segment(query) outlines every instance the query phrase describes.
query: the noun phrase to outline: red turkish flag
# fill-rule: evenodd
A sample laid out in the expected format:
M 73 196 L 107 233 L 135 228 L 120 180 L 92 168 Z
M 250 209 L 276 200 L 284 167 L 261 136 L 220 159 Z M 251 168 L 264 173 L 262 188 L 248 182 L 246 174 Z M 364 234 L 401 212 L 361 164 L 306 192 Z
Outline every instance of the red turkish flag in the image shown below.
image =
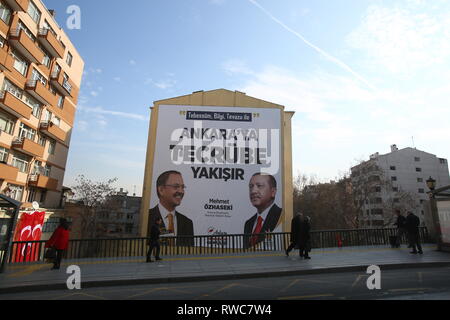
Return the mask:
M 18 242 L 37 241 L 41 240 L 42 231 L 43 223 L 44 225 L 45 212 L 35 212 L 30 214 L 28 213 L 23 213 L 17 225 L 15 237 L 14 241 Z M 38 261 L 39 257 L 39 251 L 40 245 L 36 243 L 28 243 L 26 244 L 19 244 L 17 245 L 14 257 L 13 262 L 31 262 Z

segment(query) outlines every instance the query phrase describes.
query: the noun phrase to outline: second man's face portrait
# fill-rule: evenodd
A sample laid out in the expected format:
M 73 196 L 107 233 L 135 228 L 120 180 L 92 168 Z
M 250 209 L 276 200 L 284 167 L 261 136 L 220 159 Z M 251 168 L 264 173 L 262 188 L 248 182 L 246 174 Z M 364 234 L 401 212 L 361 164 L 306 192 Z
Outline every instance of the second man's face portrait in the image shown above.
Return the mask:
M 257 208 L 259 212 L 263 211 L 269 206 L 270 206 L 275 198 L 276 193 L 276 189 L 270 185 L 270 180 L 269 176 L 265 175 L 256 175 L 251 178 L 249 185 L 249 190 L 250 200 L 253 206 Z
M 184 182 L 182 176 L 178 174 L 171 174 L 168 179 L 164 186 L 157 187 L 160 194 L 160 202 L 167 207 L 174 208 L 180 205 L 184 196 L 185 188 Z

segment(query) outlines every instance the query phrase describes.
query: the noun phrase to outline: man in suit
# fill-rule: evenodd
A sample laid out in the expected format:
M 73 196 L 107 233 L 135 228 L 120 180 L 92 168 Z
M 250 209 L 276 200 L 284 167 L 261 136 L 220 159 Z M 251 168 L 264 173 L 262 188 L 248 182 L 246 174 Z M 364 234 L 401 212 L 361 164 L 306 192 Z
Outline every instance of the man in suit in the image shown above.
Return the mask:
M 271 232 L 277 227 L 282 211 L 283 210 L 274 203 L 277 190 L 277 183 L 274 177 L 267 174 L 257 173 L 252 176 L 249 185 L 249 194 L 252 205 L 257 209 L 257 213 L 245 222 L 244 231 L 245 236 L 244 239 L 244 248 L 248 248 L 254 246 L 263 241 L 264 241 L 266 233 Z
M 163 173 L 158 177 L 156 185 L 159 204 L 153 208 L 149 210 L 148 236 L 150 236 L 151 227 L 159 217 L 163 220 L 161 226 L 166 234 L 172 234 L 177 237 L 176 244 L 180 246 L 194 246 L 194 237 L 193 224 L 192 220 L 175 210 L 177 206 L 179 206 L 184 196 L 185 187 L 181 173 L 174 171 L 168 171 Z

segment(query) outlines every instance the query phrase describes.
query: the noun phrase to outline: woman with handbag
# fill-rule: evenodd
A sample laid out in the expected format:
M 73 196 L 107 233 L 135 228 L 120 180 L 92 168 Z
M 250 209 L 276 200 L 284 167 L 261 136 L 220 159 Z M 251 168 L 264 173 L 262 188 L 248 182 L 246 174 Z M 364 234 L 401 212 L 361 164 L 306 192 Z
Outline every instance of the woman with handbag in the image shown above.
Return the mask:
M 61 261 L 65 250 L 67 250 L 68 246 L 69 238 L 69 224 L 67 220 L 63 218 L 60 218 L 60 223 L 58 227 L 54 232 L 51 237 L 46 243 L 45 248 L 54 248 L 56 251 L 56 256 L 54 260 L 54 264 L 52 270 L 56 270 L 60 268 Z

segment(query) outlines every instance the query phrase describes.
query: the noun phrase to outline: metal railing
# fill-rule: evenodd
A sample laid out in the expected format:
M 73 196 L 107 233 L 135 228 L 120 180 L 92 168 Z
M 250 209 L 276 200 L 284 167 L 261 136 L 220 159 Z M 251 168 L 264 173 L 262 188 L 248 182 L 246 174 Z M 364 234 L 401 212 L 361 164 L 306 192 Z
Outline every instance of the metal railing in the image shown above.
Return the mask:
M 192 236 L 161 237 L 160 241 L 161 247 L 161 255 L 166 256 L 189 255 L 209 255 L 260 252 L 282 252 L 290 245 L 290 233 L 269 233 L 264 235 L 264 240 L 253 247 L 247 245 L 252 236 L 251 234 L 222 235 Z M 65 259 L 109 259 L 142 257 L 146 256 L 148 248 L 148 238 L 105 238 L 103 239 L 86 239 L 70 240 L 68 249 L 65 254 Z M 353 230 L 337 230 L 311 231 L 311 249 L 362 246 L 390 245 L 390 237 L 397 235 L 397 229 L 357 229 Z M 31 242 L 14 242 L 8 258 L 8 263 L 21 263 L 40 262 L 44 261 L 45 241 L 35 241 Z M 419 230 L 421 242 L 430 242 L 426 227 L 421 227 Z M 405 235 L 400 241 L 404 244 L 408 243 Z

